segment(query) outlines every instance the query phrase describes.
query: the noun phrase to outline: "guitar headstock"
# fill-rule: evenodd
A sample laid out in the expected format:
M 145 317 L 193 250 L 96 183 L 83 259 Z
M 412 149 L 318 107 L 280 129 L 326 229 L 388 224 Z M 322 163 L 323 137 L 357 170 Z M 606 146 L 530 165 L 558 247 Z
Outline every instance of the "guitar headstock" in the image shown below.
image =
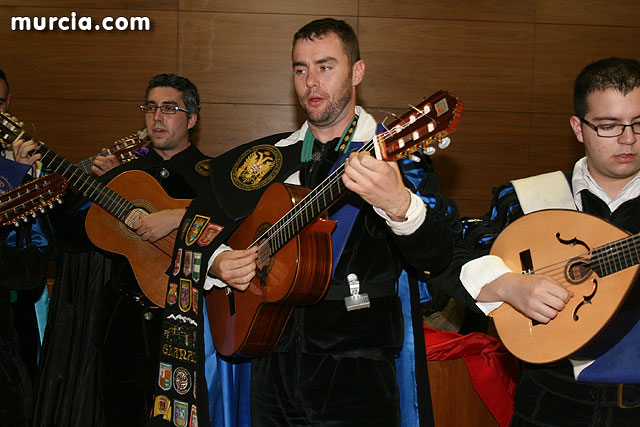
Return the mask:
M 55 201 L 61 203 L 60 199 L 65 192 L 67 187 L 67 180 L 62 176 L 55 174 L 49 174 L 22 185 L 10 191 L 0 195 L 0 226 L 4 226 L 12 223 L 17 226 L 21 220 L 26 222 L 29 216 L 35 217 L 38 211 L 44 212 L 46 208 L 52 208 Z
M 449 145 L 448 135 L 454 131 L 460 122 L 464 103 L 451 92 L 441 90 L 435 93 L 405 113 L 389 124 L 384 126 L 387 130 L 374 137 L 376 157 L 387 160 L 396 160 L 422 149 L 428 154 L 433 154 L 436 145 L 442 149 Z
M 5 112 L 0 112 L 0 139 L 3 144 L 10 144 L 20 137 L 24 135 L 23 127 L 25 123 L 18 121 L 17 118 Z
M 115 155 L 123 163 L 131 160 L 140 157 L 140 150 L 151 142 L 146 129 L 146 128 L 142 130 L 123 138 L 117 140 L 109 150 L 109 153 Z

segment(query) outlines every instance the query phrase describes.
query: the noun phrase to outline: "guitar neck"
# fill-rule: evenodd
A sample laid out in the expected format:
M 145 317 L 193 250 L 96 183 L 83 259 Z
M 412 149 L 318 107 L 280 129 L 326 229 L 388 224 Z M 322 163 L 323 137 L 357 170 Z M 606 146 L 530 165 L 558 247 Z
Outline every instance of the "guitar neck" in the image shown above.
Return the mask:
M 636 234 L 598 247 L 593 250 L 590 264 L 600 277 L 604 277 L 640 263 L 640 234 Z
M 342 180 L 344 172 L 344 164 L 341 164 L 324 180 L 264 233 L 257 241 L 268 243 L 271 255 L 275 254 L 279 250 L 287 243 L 295 237 L 299 232 L 316 219 L 340 198 L 345 193 L 346 189 Z M 372 153 L 374 150 L 374 144 L 370 141 L 362 147 L 359 151 L 368 151 Z
M 91 174 L 92 173 L 91 168 L 93 166 L 93 162 L 96 157 L 101 156 L 105 156 L 109 155 L 109 151 L 105 151 L 93 156 L 92 156 L 77 163 L 75 163 L 75 166 L 82 170 L 83 172 L 87 174 Z
M 86 173 L 77 166 L 60 156 L 41 143 L 37 151 L 42 154 L 42 158 L 43 168 L 57 174 L 64 176 L 68 180 L 69 184 L 98 204 L 117 218 L 123 222 L 130 211 L 136 207 L 133 204 Z

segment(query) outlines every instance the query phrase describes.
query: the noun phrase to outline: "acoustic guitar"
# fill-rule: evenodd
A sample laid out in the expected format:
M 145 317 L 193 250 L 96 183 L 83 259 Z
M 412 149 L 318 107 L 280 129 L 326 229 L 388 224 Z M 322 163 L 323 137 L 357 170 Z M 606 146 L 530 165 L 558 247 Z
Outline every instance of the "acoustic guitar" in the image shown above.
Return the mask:
M 574 292 L 574 296 L 559 314 L 547 324 L 537 323 L 505 303 L 493 312 L 496 327 L 501 339 L 509 351 L 522 360 L 533 363 L 549 363 L 581 352 L 592 345 L 594 338 L 608 326 L 619 313 L 631 291 L 638 275 L 640 258 L 640 234 L 632 235 L 597 217 L 582 212 L 566 210 L 544 210 L 525 215 L 506 227 L 498 236 L 492 246 L 490 253 L 501 257 L 512 271 L 524 274 L 545 274 Z M 635 321 L 625 322 L 632 326 L 639 320 L 636 311 Z
M 246 291 L 240 292 L 231 288 L 214 288 L 206 297 L 207 309 L 215 348 L 223 355 L 258 356 L 270 353 L 277 343 L 294 307 L 314 304 L 323 298 L 328 288 L 332 266 L 331 232 L 335 224 L 322 217 L 326 210 L 344 194 L 346 189 L 341 178 L 345 170 L 342 164 L 312 191 L 298 187 L 276 183 L 269 186 L 252 214 L 248 216 L 227 241 L 232 248 L 245 248 L 258 245 L 258 272 Z M 433 144 L 444 148 L 449 142 L 447 135 L 455 130 L 461 119 L 463 104 L 452 92 L 439 91 L 391 123 L 385 131 L 363 146 L 361 150 L 379 154 L 378 158 L 392 160 L 420 149 L 434 150 Z
M 168 280 L 165 273 L 171 262 L 171 258 L 176 235 L 175 231 L 153 243 L 142 240 L 130 227 L 142 216 L 164 209 L 186 208 L 192 200 L 170 198 L 154 178 L 142 171 L 127 171 L 117 176 L 106 185 L 96 180 L 40 142 L 34 140 L 38 145 L 36 152 L 42 154 L 41 160 L 43 168 L 65 177 L 71 186 L 95 202 L 88 211 L 85 225 L 88 236 L 95 245 L 105 250 L 123 255 L 128 259 L 142 291 L 149 300 L 160 307 L 164 307 Z M 0 139 L 9 143 L 19 138 L 27 140 L 32 138 L 24 132 L 15 120 L 4 113 L 0 113 Z
M 54 174 L 50 174 L 31 181 L 5 193 L 0 195 L 0 226 L 11 224 L 18 226 L 21 221 L 27 222 L 30 217 L 35 217 L 38 212 L 44 212 L 48 208 L 52 208 L 56 202 L 61 203 L 61 198 L 65 193 L 67 186 L 67 180 L 62 176 Z

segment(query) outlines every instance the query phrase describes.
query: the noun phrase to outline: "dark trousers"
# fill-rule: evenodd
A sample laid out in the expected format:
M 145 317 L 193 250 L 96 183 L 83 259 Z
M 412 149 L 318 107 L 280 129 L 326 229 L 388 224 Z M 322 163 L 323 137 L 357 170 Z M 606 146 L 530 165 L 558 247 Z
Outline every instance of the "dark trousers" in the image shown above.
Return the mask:
M 640 427 L 640 385 L 627 385 L 622 388 L 622 394 L 619 386 L 615 384 L 580 383 L 550 370 L 540 369 L 526 369 L 517 388 L 514 403 L 514 413 L 510 426 L 515 427 L 533 426 L 594 427 Z
M 394 356 L 391 350 L 374 350 L 354 355 L 314 355 L 291 351 L 287 353 L 275 353 L 252 361 L 251 400 L 252 427 L 310 426 L 389 427 L 400 426 L 399 393 L 397 383 Z

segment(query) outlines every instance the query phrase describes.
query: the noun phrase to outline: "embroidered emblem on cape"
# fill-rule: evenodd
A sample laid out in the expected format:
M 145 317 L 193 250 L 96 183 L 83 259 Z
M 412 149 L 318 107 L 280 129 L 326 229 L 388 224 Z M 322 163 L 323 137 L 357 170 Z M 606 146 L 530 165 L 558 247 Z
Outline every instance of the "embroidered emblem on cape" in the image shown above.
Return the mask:
M 201 235 L 197 242 L 200 247 L 209 245 L 218 234 L 222 231 L 224 227 L 213 223 L 209 223 L 204 230 Z
M 190 310 L 191 306 L 191 281 L 188 279 L 180 279 L 179 300 L 179 307 L 181 311 L 186 312 Z M 186 253 L 185 256 L 186 259 Z
M 193 254 L 192 267 L 192 276 L 193 280 L 197 283 L 199 281 L 200 277 L 200 269 L 201 263 L 202 253 L 198 252 L 194 252 Z
M 198 427 L 197 409 L 196 405 L 192 405 L 191 407 L 190 422 L 189 427 Z
M 175 277 L 180 271 L 182 256 L 183 249 L 179 248 L 177 252 L 174 267 L 172 272 Z
M 204 159 L 206 160 L 202 160 L 195 165 L 195 169 L 197 173 L 203 176 L 209 176 L 209 165 L 210 159 Z
M 4 193 L 12 189 L 11 183 L 10 183 L 8 179 L 3 176 L 0 175 L 0 194 Z
M 164 420 L 171 421 L 171 403 L 169 398 L 163 395 L 159 395 L 155 398 L 154 407 L 154 417 L 161 414 Z
M 177 400 L 174 400 L 174 414 L 173 421 L 175 426 L 180 427 L 186 427 L 187 423 L 188 409 L 188 404 L 189 403 Z
M 167 304 L 170 305 L 174 305 L 177 301 L 177 284 L 175 283 L 169 283 L 169 289 L 167 295 Z
M 238 188 L 246 191 L 250 191 L 258 189 L 270 183 L 276 177 L 282 166 L 282 154 L 276 147 L 266 144 L 262 144 L 251 148 L 243 153 L 238 159 L 231 170 L 230 177 L 234 185 Z
M 207 223 L 208 223 L 211 218 L 199 215 L 196 215 L 189 227 L 186 233 L 185 240 L 185 244 L 188 246 L 192 245 L 198 238 L 202 232 Z
M 161 363 L 160 364 L 158 384 L 162 390 L 167 391 L 171 389 L 172 383 L 172 365 L 167 363 Z
M 184 260 L 183 273 L 186 277 L 190 275 L 192 270 L 192 265 L 193 253 L 194 252 L 186 250 L 185 253 Z
M 183 239 L 185 235 L 188 225 L 191 221 L 191 218 L 185 218 L 181 224 L 180 239 Z
M 174 372 L 173 377 L 174 388 L 177 393 L 181 395 L 187 394 L 191 387 L 191 376 L 188 370 L 182 367 L 177 367 Z
M 192 290 L 192 307 L 193 311 L 196 316 L 198 315 L 199 292 L 198 288 L 193 287 Z

